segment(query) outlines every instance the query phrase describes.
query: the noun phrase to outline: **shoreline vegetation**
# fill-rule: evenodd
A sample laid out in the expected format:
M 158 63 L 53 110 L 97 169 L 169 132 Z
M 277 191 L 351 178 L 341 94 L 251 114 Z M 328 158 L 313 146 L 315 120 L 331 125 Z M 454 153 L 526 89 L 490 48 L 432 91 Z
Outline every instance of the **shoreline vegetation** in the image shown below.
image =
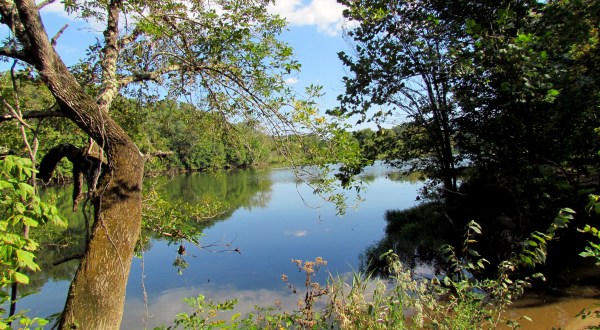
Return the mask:
M 306 275 L 305 294 L 294 314 L 262 313 L 262 318 L 230 319 L 228 324 L 211 322 L 214 312 L 233 309 L 234 301 L 214 304 L 200 296 L 188 299 L 195 311 L 177 318 L 175 328 L 247 327 L 302 328 L 336 327 L 379 329 L 427 326 L 443 329 L 518 326 L 502 314 L 542 274 L 571 266 L 581 256 L 600 264 L 600 115 L 600 0 L 515 1 L 427 0 L 399 1 L 375 0 L 338 0 L 352 28 L 344 31 L 349 49 L 337 53 L 345 69 L 337 106 L 331 110 L 318 108 L 325 88 L 310 84 L 302 94 L 288 84 L 302 69 L 290 46 L 278 38 L 286 28 L 285 18 L 268 13 L 268 1 L 224 0 L 208 7 L 205 0 L 171 1 L 86 0 L 60 2 L 63 10 L 83 22 L 99 22 L 105 29 L 77 64 L 67 66 L 55 47 L 67 24 L 51 38 L 39 12 L 52 1 L 0 1 L 0 23 L 5 26 L 0 59 L 13 66 L 0 77 L 0 149 L 0 211 L 0 300 L 11 307 L 1 311 L 0 328 L 10 327 L 12 322 L 26 328 L 47 323 L 15 312 L 20 289 L 29 284 L 28 272 L 38 271 L 39 227 L 65 228 L 54 204 L 41 201 L 36 176 L 46 182 L 54 174 L 73 179 L 73 210 L 77 210 L 85 182 L 89 188 L 81 208 L 86 209 L 82 240 L 75 243 L 82 253 L 57 329 L 118 329 L 121 323 L 130 263 L 149 226 L 165 236 L 197 242 L 198 230 L 185 221 L 223 216 L 224 201 L 206 200 L 207 207 L 166 200 L 155 190 L 144 196 L 144 172 L 215 170 L 281 162 L 322 165 L 323 174 L 311 182 L 314 193 L 334 203 L 341 215 L 346 206 L 340 188 L 354 189 L 358 194 L 364 186 L 355 177 L 376 160 L 388 161 L 409 172 L 422 173 L 426 181 L 415 208 L 388 212 L 386 234 L 366 258 L 364 275 L 356 274 L 352 285 L 333 282 L 327 286 L 312 282 L 312 276 L 324 260 L 294 262 Z M 420 257 L 438 258 L 443 277 L 414 279 L 409 268 L 417 249 Z M 389 287 L 379 280 L 365 301 L 365 278 L 375 273 L 394 283 Z M 333 297 L 325 311 L 315 310 L 315 301 L 327 294 Z M 407 235 L 419 238 L 418 247 L 401 245 Z M 580 313 L 581 318 L 595 319 L 600 313 L 594 310 Z M 352 132 L 353 123 L 374 128 Z M 84 27 L 75 33 L 88 34 Z

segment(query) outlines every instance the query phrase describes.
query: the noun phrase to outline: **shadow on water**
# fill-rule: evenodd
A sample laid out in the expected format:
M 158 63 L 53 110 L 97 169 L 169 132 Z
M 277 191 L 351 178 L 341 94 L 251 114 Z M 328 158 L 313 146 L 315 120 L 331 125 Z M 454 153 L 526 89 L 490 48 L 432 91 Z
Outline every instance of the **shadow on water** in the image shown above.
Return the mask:
M 429 268 L 432 273 L 438 273 L 442 271 L 447 263 L 440 253 L 441 245 L 451 243 L 456 241 L 455 230 L 450 222 L 444 218 L 444 210 L 438 203 L 428 202 L 403 210 L 388 210 L 385 214 L 386 223 L 385 233 L 382 239 L 367 248 L 361 256 L 361 271 L 383 276 L 386 263 L 379 257 L 391 249 L 398 255 L 402 263 L 412 269 L 419 267 Z
M 521 243 L 532 230 L 544 231 L 548 224 L 556 215 L 560 207 L 544 206 L 543 212 L 536 213 L 535 221 L 525 223 L 512 198 L 504 190 L 465 185 L 460 196 L 444 207 L 442 202 L 429 198 L 410 208 L 397 210 L 388 210 L 385 216 L 386 224 L 384 237 L 366 248 L 361 256 L 361 270 L 379 275 L 385 275 L 385 263 L 379 259 L 383 253 L 393 250 L 405 265 L 419 273 L 430 276 L 443 273 L 449 264 L 440 251 L 441 247 L 446 244 L 454 246 L 456 251 L 460 251 L 464 237 L 464 226 L 467 221 L 475 220 L 483 226 L 483 234 L 477 237 L 476 250 L 492 263 L 482 276 L 495 276 L 496 265 L 513 253 L 517 253 Z M 547 329 L 558 327 L 570 329 L 580 329 L 590 325 L 598 325 L 598 320 L 591 315 L 584 323 L 578 315 L 583 309 L 597 310 L 600 302 L 600 268 L 591 261 L 579 256 L 588 238 L 577 232 L 577 228 L 582 228 L 584 223 L 591 221 L 586 211 L 581 211 L 568 227 L 558 232 L 558 239 L 549 243 L 548 257 L 545 264 L 532 269 L 523 266 L 519 268 L 519 276 L 527 276 L 539 271 L 545 275 L 546 281 L 534 280 L 532 288 L 510 308 L 507 314 L 516 319 L 524 315 L 532 318 L 533 322 L 521 322 L 522 329 Z M 560 205 L 576 205 L 578 203 L 560 200 Z

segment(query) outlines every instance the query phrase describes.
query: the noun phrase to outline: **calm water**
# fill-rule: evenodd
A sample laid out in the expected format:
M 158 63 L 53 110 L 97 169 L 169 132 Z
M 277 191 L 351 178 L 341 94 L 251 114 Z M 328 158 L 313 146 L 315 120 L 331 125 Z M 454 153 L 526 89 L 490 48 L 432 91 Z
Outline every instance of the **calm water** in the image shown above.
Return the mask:
M 281 280 L 282 273 L 288 275 L 292 283 L 301 289 L 305 279 L 290 259 L 312 260 L 318 256 L 328 261 L 327 267 L 320 272 L 319 282 L 324 283 L 328 272 L 346 277 L 359 268 L 359 257 L 365 248 L 383 238 L 385 222 L 383 217 L 386 210 L 406 208 L 416 204 L 415 198 L 422 183 L 401 176 L 395 170 L 382 166 L 374 166 L 365 172 L 362 177 L 368 184 L 368 190 L 362 195 L 365 199 L 356 210 L 350 209 L 344 217 L 338 217 L 333 206 L 313 195 L 311 189 L 298 181 L 291 171 L 284 169 L 258 171 L 250 170 L 205 174 L 180 175 L 175 177 L 148 179 L 147 183 L 161 187 L 170 200 L 196 203 L 207 196 L 227 202 L 230 207 L 226 213 L 198 226 L 204 235 L 201 239 L 202 249 L 185 242 L 187 253 L 183 258 L 189 266 L 180 274 L 173 264 L 177 257 L 178 244 L 170 244 L 162 240 L 151 240 L 141 257 L 133 260 L 127 293 L 122 329 L 142 329 L 171 323 L 177 313 L 189 310 L 183 299 L 201 294 L 215 301 L 237 298 L 236 312 L 249 312 L 256 306 L 272 306 L 277 302 L 293 310 L 299 297 L 291 292 Z M 54 267 L 52 262 L 81 252 L 84 239 L 78 238 L 83 229 L 82 215 L 71 213 L 70 187 L 55 190 L 59 197 L 55 202 L 69 220 L 73 228 L 51 233 L 54 244 L 38 252 L 38 261 L 43 271 L 32 274 L 29 289 L 33 294 L 22 299 L 17 308 L 30 310 L 29 316 L 47 317 L 62 310 L 70 281 L 77 267 L 77 260 Z M 597 287 L 578 288 L 572 293 L 564 292 L 557 296 L 530 294 L 515 305 L 508 313 L 515 318 L 524 315 L 534 318 L 534 323 L 522 322 L 523 329 L 562 328 L 584 328 L 586 324 L 574 316 L 584 308 L 593 308 L 598 300 L 588 298 L 596 295 Z M 70 242 L 69 248 L 57 248 Z M 231 252 L 236 247 L 242 253 Z M 44 237 L 35 237 L 40 241 L 44 241 Z M 588 318 L 594 325 L 596 320 Z
M 180 276 L 173 263 L 177 256 L 178 245 L 170 245 L 165 241 L 153 240 L 141 257 L 133 260 L 127 292 L 122 329 L 138 329 L 170 323 L 178 312 L 187 310 L 183 298 L 202 294 L 216 301 L 237 298 L 239 311 L 251 311 L 254 305 L 271 306 L 277 301 L 293 307 L 298 298 L 289 291 L 281 280 L 281 274 L 287 274 L 292 282 L 301 287 L 304 279 L 290 259 L 312 260 L 316 257 L 322 257 L 329 262 L 320 280 L 324 284 L 326 272 L 342 276 L 358 269 L 360 255 L 366 247 L 381 239 L 385 223 L 383 216 L 386 210 L 394 208 L 406 208 L 414 205 L 421 183 L 400 178 L 392 169 L 377 165 L 367 170 L 363 176 L 368 183 L 368 190 L 362 194 L 365 199 L 356 210 L 350 208 L 344 217 L 338 217 L 333 206 L 313 195 L 311 189 L 298 181 L 291 171 L 284 169 L 258 171 L 248 170 L 226 173 L 181 175 L 170 179 L 164 186 L 173 199 L 180 199 L 192 203 L 207 195 L 227 201 L 231 207 L 229 211 L 203 229 L 202 245 L 215 245 L 209 249 L 201 249 L 191 244 L 185 244 L 187 253 L 184 258 L 189 266 Z M 30 314 L 44 317 L 60 311 L 64 304 L 71 274 L 76 268 L 76 262 L 60 267 L 41 265 L 46 272 L 32 279 L 40 289 L 39 293 L 23 299 L 18 307 L 31 310 Z M 71 192 L 70 188 L 59 191 L 61 195 L 69 196 Z M 43 251 L 47 259 L 57 258 L 49 251 Z M 242 254 L 222 251 L 238 248 Z M 69 201 L 66 196 L 63 207 L 67 210 Z

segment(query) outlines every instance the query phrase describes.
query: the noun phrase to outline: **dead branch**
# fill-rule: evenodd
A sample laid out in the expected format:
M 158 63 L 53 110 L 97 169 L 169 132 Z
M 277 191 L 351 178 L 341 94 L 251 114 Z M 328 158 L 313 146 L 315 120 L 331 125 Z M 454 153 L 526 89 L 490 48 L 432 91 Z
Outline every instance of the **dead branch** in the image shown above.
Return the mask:
M 83 254 L 75 254 L 77 255 L 70 256 L 53 262 L 53 265 L 56 266 L 61 264 L 72 260 L 81 259 L 83 258 Z
M 37 5 L 37 9 L 40 10 L 44 7 L 55 2 L 57 0 L 46 0 L 44 1 L 43 1 L 38 4 Z
M 155 157 L 162 158 L 170 156 L 176 154 L 172 151 L 163 151 L 157 150 L 159 151 L 149 152 L 144 155 L 144 157 L 147 161 L 148 160 Z
M 58 38 L 62 35 L 67 28 L 68 28 L 69 24 L 65 24 L 56 34 L 51 40 L 51 42 L 52 46 L 56 46 Z

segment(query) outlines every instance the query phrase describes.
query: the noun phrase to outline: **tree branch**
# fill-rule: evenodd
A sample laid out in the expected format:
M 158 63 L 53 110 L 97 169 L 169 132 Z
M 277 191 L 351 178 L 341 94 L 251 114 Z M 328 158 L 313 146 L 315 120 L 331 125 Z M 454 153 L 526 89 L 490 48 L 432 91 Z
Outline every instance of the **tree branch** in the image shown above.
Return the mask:
M 57 40 L 64 32 L 69 25 L 70 24 L 65 24 L 56 34 L 51 40 L 51 42 L 52 46 L 56 46 Z
M 28 57 L 25 52 L 16 49 L 16 42 L 15 37 L 19 38 L 22 44 L 29 41 L 25 36 L 25 28 L 18 15 L 13 1 L 5 0 L 0 0 L 0 22 L 8 27 L 13 34 L 12 39 L 7 42 L 10 46 L 4 47 L 0 49 L 0 56 L 4 56 L 28 62 Z
M 62 112 L 58 111 L 48 111 L 42 110 L 44 111 L 31 111 L 23 114 L 22 119 L 38 119 L 58 117 L 65 117 L 65 116 Z M 20 119 L 11 114 L 5 114 L 0 116 L 0 123 L 11 120 L 18 119 Z
M 176 154 L 172 151 L 163 151 L 159 150 L 157 151 L 149 152 L 144 155 L 144 157 L 147 161 L 148 160 L 156 157 L 161 158 Z
M 27 61 L 27 57 L 24 52 L 20 51 L 17 50 L 12 47 L 3 47 L 1 48 L 0 49 L 0 56 L 8 57 L 11 58 L 24 61 L 26 62 Z
M 81 259 L 83 258 L 83 254 L 77 254 L 57 260 L 53 262 L 53 266 L 57 266 L 61 264 L 72 260 Z
M 136 26 L 133 31 L 129 35 L 122 38 L 119 42 L 119 48 L 123 48 L 127 46 L 131 43 L 135 41 L 141 34 L 142 36 L 142 30 L 140 29 Z
M 37 5 L 38 10 L 40 10 L 44 7 L 55 2 L 57 0 L 46 0 L 44 1 L 43 1 L 38 4 Z
M 119 86 L 116 75 L 119 52 L 119 40 L 118 36 L 119 22 L 119 17 L 121 10 L 122 0 L 111 0 L 108 6 L 107 26 L 104 32 L 105 46 L 102 52 L 104 56 L 101 61 L 102 74 L 101 89 L 98 95 L 97 103 L 102 111 L 108 112 L 111 103 L 118 92 Z
M 130 75 L 122 77 L 119 81 L 119 86 L 124 87 L 131 83 L 147 81 L 158 81 L 162 75 L 172 72 L 180 71 L 181 67 L 180 65 L 173 65 L 164 67 L 154 71 L 144 72 L 137 72 Z

